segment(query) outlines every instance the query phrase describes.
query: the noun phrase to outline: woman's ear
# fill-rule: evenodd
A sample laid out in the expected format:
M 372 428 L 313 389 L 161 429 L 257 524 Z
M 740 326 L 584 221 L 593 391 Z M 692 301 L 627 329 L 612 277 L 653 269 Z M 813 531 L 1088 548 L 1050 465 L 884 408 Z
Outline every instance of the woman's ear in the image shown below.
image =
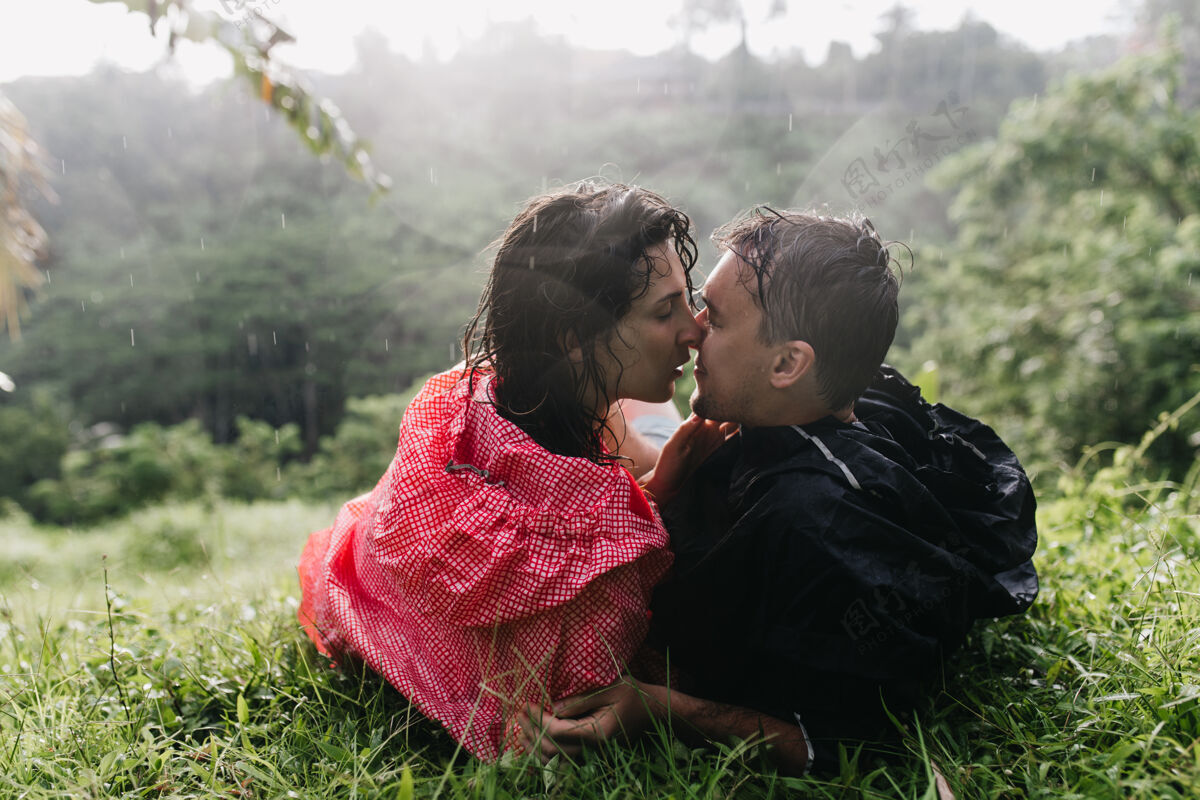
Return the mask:
M 582 364 L 583 359 L 582 352 L 582 348 L 577 337 L 573 331 L 567 331 L 564 335 L 562 341 L 563 347 L 563 351 L 569 363 L 576 365 Z
M 776 388 L 786 388 L 792 386 L 810 371 L 815 363 L 815 352 L 809 343 L 799 340 L 781 343 L 772 362 L 770 370 L 770 381 L 772 386 Z

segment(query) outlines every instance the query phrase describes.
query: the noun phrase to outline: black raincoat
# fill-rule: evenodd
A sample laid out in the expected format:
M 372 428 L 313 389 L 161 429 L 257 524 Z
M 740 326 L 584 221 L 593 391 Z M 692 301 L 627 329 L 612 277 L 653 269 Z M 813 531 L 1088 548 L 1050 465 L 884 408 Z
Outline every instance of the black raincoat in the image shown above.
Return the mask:
M 1033 492 L 1017 459 L 990 428 L 941 405 L 929 405 L 899 373 L 885 366 L 855 407 L 858 423 L 842 423 L 831 417 L 803 426 L 745 429 L 724 445 L 693 477 L 665 513 L 676 557 L 673 573 L 654 595 L 651 645 L 664 652 L 684 676 L 680 688 L 701 697 L 755 709 L 790 720 L 797 714 L 814 740 L 819 764 L 836 756 L 835 740 L 877 738 L 888 729 L 883 703 L 895 714 L 910 707 L 929 678 L 939 674 L 942 655 L 961 644 L 973 620 L 1022 612 L 1033 602 L 1039 586 L 1031 558 L 1036 545 Z

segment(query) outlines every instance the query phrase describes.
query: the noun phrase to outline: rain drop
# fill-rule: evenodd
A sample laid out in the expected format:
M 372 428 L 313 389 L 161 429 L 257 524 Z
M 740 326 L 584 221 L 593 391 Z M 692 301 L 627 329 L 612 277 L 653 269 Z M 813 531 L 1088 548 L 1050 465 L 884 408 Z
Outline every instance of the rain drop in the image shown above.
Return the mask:
M 130 329 L 131 347 L 135 347 L 135 340 L 134 329 L 132 328 Z
M 129 277 L 130 285 L 132 288 L 134 285 L 134 278 L 132 274 L 133 273 L 129 273 Z
M 286 221 L 285 214 L 281 213 L 281 228 L 286 228 Z
M 636 93 L 640 95 L 641 87 L 641 81 L 639 77 L 636 82 Z
M 86 310 L 85 301 L 81 301 L 81 312 L 85 312 Z
M 126 136 L 122 136 L 122 144 L 123 150 L 127 150 L 127 141 Z
M 1123 227 L 1122 225 L 1123 233 L 1126 229 L 1127 221 L 1127 216 L 1123 217 Z
M 788 131 L 792 133 L 793 127 L 793 114 L 788 114 Z
M 781 163 L 777 161 L 776 175 L 781 175 Z
M 167 128 L 167 135 L 169 139 L 173 139 L 173 132 L 172 128 L 169 125 Z
M 1094 182 L 1096 173 L 1096 168 L 1094 167 L 1091 174 L 1091 182 Z
M 195 277 L 196 283 L 200 283 L 200 274 L 197 270 L 195 273 Z
M 51 284 L 51 274 L 49 269 L 48 268 L 45 272 L 46 280 L 47 284 Z
M 532 232 L 535 233 L 537 232 L 538 216 L 535 214 L 533 218 L 532 228 Z
M 66 168 L 65 165 L 65 160 L 60 160 L 61 164 L 61 171 L 64 176 Z
M 1104 198 L 1104 190 L 1102 189 L 1100 193 L 1099 202 L 1099 203 L 1101 207 L 1103 206 Z
M 281 479 L 281 472 L 280 467 L 277 466 L 276 470 L 277 474 L 277 482 L 282 480 Z
M 277 428 L 274 432 L 275 442 L 278 446 L 279 442 L 279 432 Z
M 203 237 L 201 237 L 200 240 L 200 248 L 203 252 L 205 249 L 205 242 Z
M 276 331 L 272 330 L 272 337 L 273 345 L 277 345 Z
M 390 350 L 389 346 L 389 342 L 387 338 L 385 338 L 385 352 L 389 352 Z
M 305 351 L 308 352 L 309 352 L 309 344 L 306 340 L 305 345 Z
M 123 247 L 121 247 L 120 250 L 120 259 L 123 260 L 125 259 L 125 251 Z

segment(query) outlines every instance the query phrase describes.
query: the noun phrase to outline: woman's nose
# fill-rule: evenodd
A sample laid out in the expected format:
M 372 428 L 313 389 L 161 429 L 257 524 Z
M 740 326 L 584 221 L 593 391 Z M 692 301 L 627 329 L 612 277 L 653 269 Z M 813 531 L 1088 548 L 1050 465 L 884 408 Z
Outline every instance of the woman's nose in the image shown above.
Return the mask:
M 703 326 L 699 320 L 699 315 L 694 316 L 688 311 L 688 320 L 680 338 L 680 343 L 688 346 L 694 348 L 698 346 L 704 336 L 704 330 Z M 700 314 L 705 314 L 705 311 L 701 311 Z

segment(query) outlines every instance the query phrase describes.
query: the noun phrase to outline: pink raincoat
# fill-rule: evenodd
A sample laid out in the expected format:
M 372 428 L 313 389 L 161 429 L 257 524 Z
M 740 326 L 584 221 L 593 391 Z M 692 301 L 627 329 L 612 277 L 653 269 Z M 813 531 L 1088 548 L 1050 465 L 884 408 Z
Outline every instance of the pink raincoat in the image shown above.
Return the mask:
M 539 704 L 609 684 L 618 678 L 646 634 L 650 592 L 671 564 L 667 535 L 655 510 L 625 468 L 549 453 L 489 404 L 491 375 L 478 376 L 472 397 L 460 370 L 432 377 L 404 414 L 396 457 L 373 491 L 345 504 L 332 527 L 311 535 L 299 565 L 303 598 L 298 617 L 319 649 L 326 655 L 357 654 L 478 757 L 491 760 L 514 741 L 513 713 L 530 702 Z

